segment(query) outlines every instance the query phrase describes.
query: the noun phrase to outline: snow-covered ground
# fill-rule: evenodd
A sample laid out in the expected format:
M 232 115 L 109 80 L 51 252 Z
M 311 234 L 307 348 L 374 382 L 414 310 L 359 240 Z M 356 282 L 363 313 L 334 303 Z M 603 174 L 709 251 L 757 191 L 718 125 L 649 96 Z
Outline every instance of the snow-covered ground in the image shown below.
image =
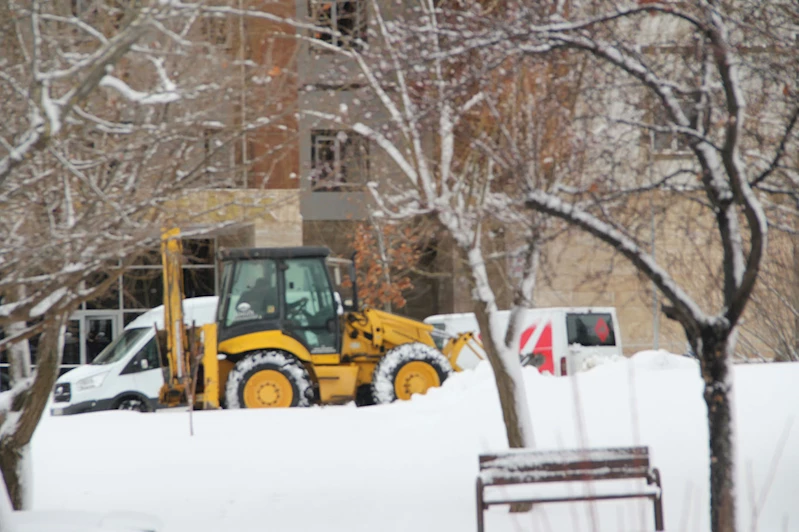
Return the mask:
M 33 443 L 34 507 L 38 510 L 61 510 L 143 512 L 159 518 L 166 532 L 335 531 L 475 531 L 475 481 L 478 453 L 507 447 L 491 370 L 484 362 L 475 370 L 455 375 L 441 388 L 407 402 L 359 409 L 351 406 L 297 409 L 199 412 L 194 413 L 195 436 L 190 437 L 188 413 L 113 412 L 43 418 Z M 695 361 L 663 352 L 643 352 L 630 359 L 606 364 L 572 378 L 556 378 L 524 370 L 538 449 L 642 444 L 650 446 L 653 463 L 660 469 L 663 481 L 666 528 L 672 531 L 708 531 L 708 451 L 702 387 Z M 799 402 L 799 363 L 737 366 L 735 376 L 739 451 L 737 483 L 741 530 L 782 531 L 799 530 L 799 427 L 792 427 Z M 531 513 L 508 515 L 504 507 L 489 511 L 486 525 L 488 532 L 630 530 L 653 530 L 651 504 L 643 501 L 537 505 Z

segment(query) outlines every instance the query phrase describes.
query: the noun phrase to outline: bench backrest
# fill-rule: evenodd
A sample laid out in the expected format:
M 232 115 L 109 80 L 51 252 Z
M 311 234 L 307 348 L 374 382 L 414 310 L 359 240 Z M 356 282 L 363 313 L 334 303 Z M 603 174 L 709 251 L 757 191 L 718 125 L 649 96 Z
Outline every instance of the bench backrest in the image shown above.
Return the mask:
M 621 448 L 587 449 L 552 451 L 532 451 L 528 449 L 516 449 L 498 453 L 479 455 L 480 476 L 485 485 L 498 485 L 585 480 L 647 478 L 650 474 L 648 447 L 625 447 Z

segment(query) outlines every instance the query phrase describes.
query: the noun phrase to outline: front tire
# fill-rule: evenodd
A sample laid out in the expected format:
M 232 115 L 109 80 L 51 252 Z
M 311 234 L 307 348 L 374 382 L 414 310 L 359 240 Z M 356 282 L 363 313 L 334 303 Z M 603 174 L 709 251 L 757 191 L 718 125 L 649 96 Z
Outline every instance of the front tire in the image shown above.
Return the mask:
M 300 361 L 288 354 L 278 351 L 262 351 L 251 354 L 239 361 L 229 373 L 226 385 L 227 409 L 252 408 L 301 407 L 311 406 L 314 396 L 313 384 L 307 371 Z
M 440 386 L 453 372 L 451 365 L 445 356 L 436 349 L 421 343 L 411 343 L 398 346 L 388 351 L 375 368 L 372 381 L 372 396 L 377 404 L 385 404 L 390 403 L 398 399 L 407 400 L 414 394 L 425 394 L 429 388 Z

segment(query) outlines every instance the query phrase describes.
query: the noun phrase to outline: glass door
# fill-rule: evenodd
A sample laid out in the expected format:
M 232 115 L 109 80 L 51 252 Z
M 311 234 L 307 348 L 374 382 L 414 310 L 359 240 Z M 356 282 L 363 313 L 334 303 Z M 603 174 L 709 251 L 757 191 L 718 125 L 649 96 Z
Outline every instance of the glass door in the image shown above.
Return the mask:
M 86 334 L 84 338 L 85 346 L 85 359 L 84 363 L 91 363 L 96 357 L 116 336 L 116 316 L 86 316 Z
M 62 362 L 62 366 L 69 367 L 75 367 L 81 363 L 81 319 L 70 319 L 67 323 L 65 334 Z
M 102 350 L 116 338 L 120 331 L 120 318 L 118 314 L 99 311 L 77 311 L 68 322 L 65 334 L 64 347 L 62 361 L 62 372 L 82 364 L 90 363 Z

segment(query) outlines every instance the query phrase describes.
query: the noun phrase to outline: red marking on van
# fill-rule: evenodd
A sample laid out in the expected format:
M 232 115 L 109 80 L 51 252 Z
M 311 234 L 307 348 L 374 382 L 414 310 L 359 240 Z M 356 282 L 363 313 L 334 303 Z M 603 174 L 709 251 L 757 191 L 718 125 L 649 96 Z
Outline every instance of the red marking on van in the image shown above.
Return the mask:
M 608 337 L 610 333 L 609 327 L 603 318 L 599 318 L 594 328 L 596 334 L 600 341 L 604 343 Z

